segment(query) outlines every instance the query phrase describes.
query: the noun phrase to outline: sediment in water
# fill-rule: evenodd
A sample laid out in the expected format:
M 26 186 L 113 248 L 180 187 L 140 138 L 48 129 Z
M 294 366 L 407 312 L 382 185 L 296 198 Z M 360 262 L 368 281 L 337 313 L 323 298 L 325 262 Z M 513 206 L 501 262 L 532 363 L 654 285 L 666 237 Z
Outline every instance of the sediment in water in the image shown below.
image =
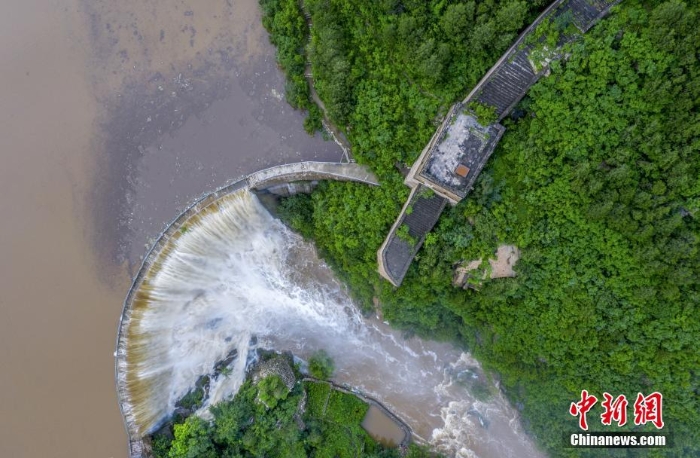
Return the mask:
M 153 431 L 174 409 L 176 401 L 190 390 L 201 375 L 211 373 L 215 365 L 234 349 L 243 356 L 253 347 L 286 350 L 303 357 L 324 348 L 337 363 L 335 381 L 380 401 L 409 424 L 417 436 L 446 452 L 459 456 L 539 456 L 517 425 L 515 412 L 498 396 L 487 402 L 477 401 L 460 382 L 459 373 L 466 367 L 479 366 L 473 359 L 450 346 L 415 339 L 406 340 L 380 321 L 364 319 L 326 265 L 319 260 L 313 247 L 272 217 L 248 190 L 239 190 L 199 204 L 190 214 L 173 224 L 148 260 L 131 294 L 120 332 L 117 373 L 120 400 L 132 441 L 132 456 L 138 456 L 140 437 Z M 234 395 L 245 376 L 245 358 L 237 358 L 230 376 L 211 378 L 209 404 Z M 489 428 L 480 427 L 479 418 L 464 413 L 477 409 L 489 422 Z M 206 414 L 206 404 L 199 413 Z M 252 335 L 259 337 L 251 344 Z

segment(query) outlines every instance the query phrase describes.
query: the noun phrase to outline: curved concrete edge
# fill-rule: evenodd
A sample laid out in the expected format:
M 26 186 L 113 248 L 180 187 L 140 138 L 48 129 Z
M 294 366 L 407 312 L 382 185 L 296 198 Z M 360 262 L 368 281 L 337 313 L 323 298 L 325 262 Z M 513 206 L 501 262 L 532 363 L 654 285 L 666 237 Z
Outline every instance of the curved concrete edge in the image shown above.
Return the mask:
M 248 185 L 251 189 L 263 189 L 282 182 L 318 180 L 328 179 L 360 182 L 372 185 L 379 185 L 377 178 L 364 166 L 354 163 L 299 162 L 299 163 L 287 164 L 269 168 L 253 173 L 246 178 Z
M 143 439 L 133 423 L 133 418 L 126 400 L 128 396 L 126 385 L 127 350 L 126 331 L 130 324 L 133 300 L 153 262 L 158 258 L 171 237 L 176 232 L 193 216 L 229 194 L 244 189 L 262 190 L 277 184 L 296 181 L 321 180 L 353 181 L 373 185 L 379 185 L 377 178 L 364 166 L 354 163 L 311 162 L 307 161 L 276 166 L 258 171 L 236 180 L 213 191 L 204 194 L 196 199 L 175 218 L 166 225 L 147 252 L 126 296 L 118 325 L 115 356 L 115 378 L 118 402 L 128 437 L 130 458 L 143 458 L 145 454 Z

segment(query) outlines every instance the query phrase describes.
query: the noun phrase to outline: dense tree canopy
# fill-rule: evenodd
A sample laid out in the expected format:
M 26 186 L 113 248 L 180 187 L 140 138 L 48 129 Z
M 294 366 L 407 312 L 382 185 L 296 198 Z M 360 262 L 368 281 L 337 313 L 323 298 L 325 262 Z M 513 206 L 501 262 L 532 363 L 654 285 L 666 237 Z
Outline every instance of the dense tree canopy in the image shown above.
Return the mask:
M 321 350 L 312 355 L 309 361 L 309 372 L 311 376 L 320 379 L 330 379 L 335 369 L 334 363 L 331 357 L 325 351 Z
M 210 409 L 214 417 L 212 423 L 194 415 L 175 423 L 171 432 L 158 434 L 153 439 L 154 458 L 233 458 L 258 457 L 291 458 L 313 457 L 326 458 L 399 458 L 398 450 L 394 448 L 385 448 L 371 438 L 360 425 L 368 409 L 368 405 L 355 396 L 337 391 L 325 383 L 299 383 L 290 391 L 284 384 L 279 376 L 273 375 L 262 380 L 256 385 L 247 380 L 232 400 L 223 402 Z M 415 445 L 411 445 L 409 456 L 416 458 L 428 458 L 430 454 Z
M 376 252 L 407 195 L 395 165 L 412 163 L 435 129 L 435 116 L 466 94 L 544 2 L 494 1 L 384 1 L 306 0 L 313 22 L 310 54 L 319 91 L 334 119 L 346 128 L 358 161 L 368 163 L 383 181 L 379 188 L 343 183 L 323 183 L 312 196 L 296 196 L 283 201 L 281 215 L 307 237 L 313 238 L 326 258 L 351 287 L 359 303 L 370 308 L 374 296 L 380 300 L 385 318 L 408 331 L 449 338 L 471 349 L 487 367 L 499 374 L 507 394 L 520 406 L 529 429 L 553 456 L 585 456 L 585 452 L 562 448 L 562 434 L 577 427 L 567 408 L 586 389 L 600 397 L 604 391 L 634 399 L 638 392 L 660 391 L 664 394 L 666 428 L 674 434 L 674 448 L 657 452 L 671 456 L 696 456 L 700 449 L 700 311 L 700 27 L 700 7 L 694 2 L 625 0 L 611 15 L 567 48 L 568 59 L 552 64 L 551 75 L 537 83 L 505 123 L 508 129 L 474 190 L 462 203 L 446 211 L 424 244 L 401 287 L 396 290 L 376 275 Z M 516 243 L 522 252 L 516 278 L 487 281 L 479 292 L 451 287 L 454 263 L 491 255 L 500 243 Z

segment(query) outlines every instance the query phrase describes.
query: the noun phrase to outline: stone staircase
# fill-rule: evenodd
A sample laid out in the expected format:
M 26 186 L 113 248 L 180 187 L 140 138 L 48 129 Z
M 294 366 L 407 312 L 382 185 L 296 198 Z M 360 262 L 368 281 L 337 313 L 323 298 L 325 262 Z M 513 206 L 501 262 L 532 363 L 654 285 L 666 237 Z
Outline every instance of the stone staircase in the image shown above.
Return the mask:
M 513 58 L 496 69 L 482 87 L 481 91 L 477 93 L 476 101 L 484 105 L 494 107 L 499 120 L 506 116 L 517 102 L 522 99 L 530 87 L 537 81 L 538 77 L 528 59 L 529 46 L 514 54 Z

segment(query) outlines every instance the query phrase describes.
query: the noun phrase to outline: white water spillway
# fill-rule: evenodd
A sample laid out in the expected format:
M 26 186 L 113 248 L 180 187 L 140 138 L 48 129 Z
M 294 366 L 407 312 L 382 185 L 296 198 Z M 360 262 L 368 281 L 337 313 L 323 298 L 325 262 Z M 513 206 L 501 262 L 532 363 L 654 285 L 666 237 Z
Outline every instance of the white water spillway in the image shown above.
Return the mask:
M 531 457 L 540 456 L 519 426 L 516 413 L 495 389 L 489 401 L 477 401 L 467 389 L 475 378 L 485 380 L 476 361 L 448 345 L 413 339 L 406 340 L 380 322 L 363 318 L 312 246 L 271 216 L 248 190 L 240 190 L 219 199 L 185 222 L 166 242 L 137 289 L 122 324 L 118 363 L 118 381 L 123 412 L 129 430 L 143 436 L 151 432 L 174 411 L 176 401 L 190 390 L 201 375 L 212 373 L 214 365 L 235 349 L 239 356 L 233 363 L 232 374 L 211 380 L 211 403 L 232 396 L 245 378 L 245 362 L 253 337 L 258 338 L 254 346 L 290 352 L 302 357 L 324 348 L 335 360 L 337 371 L 333 380 L 353 386 L 384 403 L 412 427 L 416 434 L 448 454 L 463 457 Z

